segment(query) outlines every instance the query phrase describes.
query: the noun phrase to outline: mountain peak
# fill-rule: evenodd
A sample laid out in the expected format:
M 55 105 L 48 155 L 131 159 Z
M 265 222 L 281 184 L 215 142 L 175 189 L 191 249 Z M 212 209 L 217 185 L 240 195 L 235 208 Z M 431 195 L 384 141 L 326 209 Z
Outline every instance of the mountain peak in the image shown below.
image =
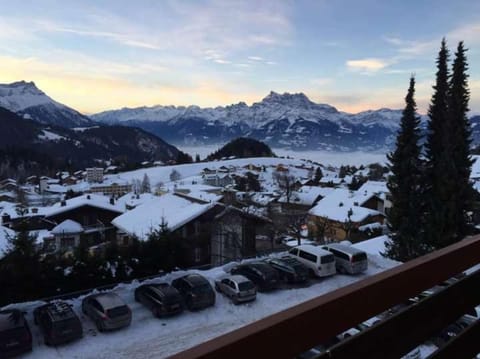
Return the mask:
M 45 96 L 45 93 L 38 88 L 33 81 L 27 82 L 29 81 L 18 81 L 7 84 L 0 84 L 0 95 L 4 97 L 9 96 L 30 95 Z
M 65 106 L 55 101 L 38 88 L 34 82 L 18 81 L 7 84 L 0 84 L 0 106 L 5 108 L 22 116 L 26 116 L 38 122 L 53 124 L 65 127 L 76 127 L 92 125 L 92 121 L 88 118 L 82 115 L 76 111 Z
M 282 94 L 278 93 L 274 91 L 272 91 L 260 102 L 265 103 L 269 103 L 286 104 L 291 105 L 295 104 L 298 105 L 313 104 L 304 93 L 297 93 L 291 94 L 286 92 Z

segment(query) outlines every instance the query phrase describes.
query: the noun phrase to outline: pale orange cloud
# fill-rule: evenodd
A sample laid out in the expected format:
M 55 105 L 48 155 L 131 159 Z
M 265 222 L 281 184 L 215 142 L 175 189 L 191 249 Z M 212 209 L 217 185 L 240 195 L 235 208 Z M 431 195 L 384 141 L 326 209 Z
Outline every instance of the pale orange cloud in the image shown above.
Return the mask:
M 82 69 L 74 71 L 59 64 L 46 63 L 34 58 L 19 58 L 0 56 L 0 62 L 2 66 L 0 70 L 0 83 L 6 83 L 21 80 L 34 81 L 39 88 L 52 98 L 85 113 L 94 113 L 110 109 L 126 107 L 150 106 L 159 104 L 166 105 L 186 105 L 197 104 L 201 106 L 214 106 L 230 104 L 240 101 L 253 102 L 259 98 L 260 94 L 251 93 L 245 90 L 229 90 L 225 85 L 214 80 L 199 80 L 192 84 L 182 86 L 180 80 L 176 86 L 163 84 L 152 85 L 130 81 L 110 74 L 102 76 L 99 71 L 92 73 L 84 73 Z M 146 71 L 151 70 L 146 65 Z M 127 72 L 128 68 L 122 69 Z

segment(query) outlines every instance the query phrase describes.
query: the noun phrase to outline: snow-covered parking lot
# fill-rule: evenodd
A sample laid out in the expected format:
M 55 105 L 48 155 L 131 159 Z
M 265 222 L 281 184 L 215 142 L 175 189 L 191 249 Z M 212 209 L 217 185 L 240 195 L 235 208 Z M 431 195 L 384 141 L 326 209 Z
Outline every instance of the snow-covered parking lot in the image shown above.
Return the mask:
M 299 288 L 281 289 L 268 293 L 259 293 L 256 300 L 252 303 L 235 306 L 225 297 L 217 293 L 217 300 L 215 306 L 198 312 L 185 312 L 178 316 L 162 319 L 154 318 L 150 311 L 134 300 L 133 292 L 138 283 L 118 286 L 113 290 L 126 301 L 133 311 L 133 320 L 131 326 L 122 330 L 108 333 L 98 333 L 93 323 L 81 313 L 81 298 L 70 300 L 82 321 L 84 329 L 84 339 L 55 348 L 43 345 L 43 338 L 37 327 L 33 324 L 32 311 L 40 302 L 21 303 L 14 306 L 27 311 L 27 315 L 34 339 L 33 352 L 24 357 L 29 358 L 154 358 L 166 357 L 262 318 L 295 305 L 392 267 L 397 263 L 377 255 L 369 254 L 369 268 L 367 272 L 357 276 L 337 275 L 324 279 L 311 281 L 309 286 Z M 213 280 L 224 274 L 230 266 L 226 266 L 198 272 L 209 278 L 213 285 Z M 186 273 L 178 271 L 149 282 L 169 281 Z

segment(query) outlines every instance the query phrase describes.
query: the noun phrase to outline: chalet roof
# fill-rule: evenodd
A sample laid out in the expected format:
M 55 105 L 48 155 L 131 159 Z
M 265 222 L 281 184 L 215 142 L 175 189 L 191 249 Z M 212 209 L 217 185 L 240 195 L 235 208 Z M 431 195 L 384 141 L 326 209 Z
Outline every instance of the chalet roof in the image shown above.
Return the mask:
M 152 230 L 158 229 L 163 220 L 166 223 L 169 230 L 173 231 L 198 217 L 215 206 L 215 202 L 208 202 L 196 200 L 191 200 L 184 196 L 168 193 L 153 200 L 138 206 L 138 207 L 119 216 L 112 221 L 115 226 L 128 234 L 137 236 L 141 240 L 146 240 Z
M 50 217 L 58 214 L 66 212 L 85 206 L 89 206 L 107 210 L 119 213 L 123 213 L 125 211 L 124 204 L 123 206 L 117 202 L 113 206 L 110 202 L 110 197 L 94 194 L 88 194 L 66 200 L 64 206 L 59 202 L 50 207 L 45 213 L 46 217 Z
M 308 206 L 313 206 L 314 202 L 320 197 L 323 198 L 328 195 L 334 190 L 333 188 L 312 186 L 303 186 L 297 191 L 293 192 L 290 198 L 290 203 Z M 286 196 L 283 196 L 278 199 L 278 202 L 284 203 L 288 202 Z
M 55 227 L 50 231 L 53 234 L 76 234 L 81 233 L 85 230 L 84 229 L 81 224 L 75 221 L 68 219 L 66 220 L 65 220 Z
M 356 191 L 360 193 L 375 194 L 379 196 L 379 197 L 383 199 L 388 192 L 389 194 L 389 190 L 385 181 L 370 181 L 370 180 L 366 182 Z
M 128 207 L 133 208 L 148 202 L 154 200 L 158 197 L 150 193 L 135 194 L 132 192 L 130 192 L 121 197 L 117 199 L 116 203 L 123 206 L 125 209 L 128 205 Z
M 331 220 L 342 222 L 348 221 L 348 214 L 351 209 L 352 213 L 349 219 L 353 222 L 361 222 L 370 216 L 377 215 L 381 215 L 381 213 L 375 210 L 369 209 L 361 206 L 371 198 L 376 196 L 372 193 L 368 194 L 362 193 L 358 191 L 354 192 L 347 189 L 339 188 L 334 190 L 324 198 L 308 212 L 312 215 L 327 218 Z

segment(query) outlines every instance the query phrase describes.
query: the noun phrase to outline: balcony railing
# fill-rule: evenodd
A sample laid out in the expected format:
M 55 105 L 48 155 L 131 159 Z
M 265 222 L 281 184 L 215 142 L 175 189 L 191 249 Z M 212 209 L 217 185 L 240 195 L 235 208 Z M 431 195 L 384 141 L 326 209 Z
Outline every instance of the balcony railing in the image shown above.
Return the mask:
M 172 358 L 292 358 L 373 317 L 459 274 L 480 262 L 480 236 L 475 236 L 368 278 L 270 316 L 177 354 Z M 399 358 L 419 346 L 480 303 L 480 270 L 456 281 L 428 297 L 329 349 L 318 358 Z M 478 320 L 434 353 L 431 358 L 473 358 L 480 350 L 480 327 Z

